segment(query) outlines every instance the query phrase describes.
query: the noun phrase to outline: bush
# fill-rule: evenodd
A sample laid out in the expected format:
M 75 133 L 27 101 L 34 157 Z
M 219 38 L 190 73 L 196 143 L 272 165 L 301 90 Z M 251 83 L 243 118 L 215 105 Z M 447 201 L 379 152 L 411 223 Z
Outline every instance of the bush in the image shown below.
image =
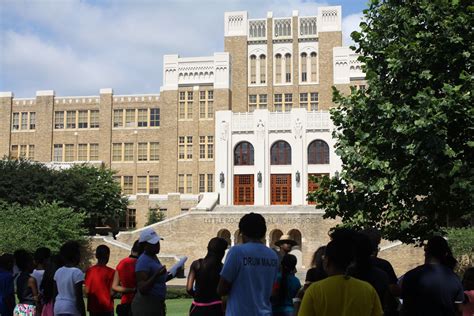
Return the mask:
M 174 299 L 193 298 L 186 292 L 186 288 L 183 286 L 168 286 L 167 289 L 166 299 Z
M 453 252 L 453 254 L 459 262 L 458 268 L 458 272 L 462 274 L 465 269 L 474 265 L 474 228 L 471 227 L 467 228 L 451 228 L 447 230 L 447 234 L 448 242 Z

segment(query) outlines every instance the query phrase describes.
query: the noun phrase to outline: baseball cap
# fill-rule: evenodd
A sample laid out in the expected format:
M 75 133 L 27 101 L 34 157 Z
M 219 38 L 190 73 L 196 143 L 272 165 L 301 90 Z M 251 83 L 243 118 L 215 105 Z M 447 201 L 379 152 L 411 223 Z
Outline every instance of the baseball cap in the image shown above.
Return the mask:
M 157 244 L 160 240 L 164 240 L 151 228 L 146 228 L 148 229 L 143 230 L 140 235 L 139 240 L 140 244 L 142 242 L 146 242 L 152 244 Z

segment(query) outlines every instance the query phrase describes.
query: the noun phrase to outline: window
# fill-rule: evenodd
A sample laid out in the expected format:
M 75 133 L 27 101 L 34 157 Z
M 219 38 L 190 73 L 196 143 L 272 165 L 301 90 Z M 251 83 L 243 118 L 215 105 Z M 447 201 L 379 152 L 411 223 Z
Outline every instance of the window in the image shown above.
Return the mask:
M 91 110 L 90 113 L 90 128 L 99 128 L 99 111 L 97 110 Z
M 283 110 L 283 103 L 282 94 L 275 94 L 274 97 L 274 103 L 275 111 L 280 112 Z
M 121 109 L 117 110 L 114 110 L 113 119 L 113 127 L 115 128 L 119 128 L 123 127 L 123 110 Z
M 27 158 L 27 145 L 20 145 L 20 149 L 19 156 L 21 158 Z
M 18 154 L 18 145 L 13 145 L 11 146 L 11 150 L 10 157 L 13 159 L 18 159 L 19 155 Z
M 147 193 L 147 176 L 137 176 L 137 193 Z
M 76 111 L 67 111 L 66 114 L 66 128 L 71 129 L 75 129 L 76 127 Z
M 303 108 L 307 108 L 308 104 L 308 94 L 306 93 L 300 93 L 300 107 Z
M 291 111 L 292 106 L 293 102 L 292 94 L 285 94 L 285 98 L 284 111 L 288 112 Z
M 291 148 L 289 144 L 287 142 L 283 141 L 277 141 L 272 145 L 271 150 L 271 165 L 290 165 L 291 163 Z
M 137 160 L 140 161 L 147 161 L 148 159 L 148 143 L 138 143 L 138 153 Z
M 34 112 L 29 112 L 29 128 L 30 130 L 34 130 L 36 126 L 36 113 Z
M 13 112 L 12 121 L 12 130 L 19 130 L 19 114 L 20 113 L 16 112 L 14 114 Z
M 65 157 L 64 161 L 68 162 L 73 161 L 75 160 L 74 145 L 75 144 L 66 144 L 65 147 Z
M 125 127 L 134 127 L 136 126 L 135 119 L 135 109 L 126 109 L 125 112 Z
M 89 156 L 89 160 L 92 161 L 98 161 L 99 159 L 99 144 L 95 143 L 91 143 L 93 144 L 90 144 Z
M 179 94 L 179 119 L 183 120 L 186 119 L 192 119 L 193 113 L 193 92 L 191 91 L 181 91 Z
M 255 84 L 256 82 L 256 60 L 257 60 L 255 55 L 251 55 L 250 58 L 250 82 L 251 84 Z
M 134 159 L 134 144 L 132 143 L 124 143 L 124 161 L 133 161 Z
M 312 93 L 310 93 L 310 105 L 309 110 L 313 111 L 317 111 L 319 107 L 319 94 L 316 92 Z
M 213 107 L 213 92 L 214 91 L 211 90 L 207 91 L 200 91 L 199 111 L 199 115 L 200 119 L 211 118 L 215 117 L 214 116 Z
M 133 194 L 133 176 L 123 176 L 123 193 L 129 195 Z
M 184 174 L 179 174 L 178 177 L 178 192 L 180 193 L 184 193 L 185 179 Z
M 89 127 L 88 126 L 88 111 L 78 111 L 78 128 L 80 129 Z
M 55 112 L 54 121 L 55 123 L 54 128 L 57 129 L 64 129 L 64 112 L 62 111 L 57 111 Z
M 317 54 L 314 52 L 310 54 L 311 64 L 311 81 L 313 82 L 317 82 Z
M 112 161 L 121 161 L 122 159 L 122 143 L 113 143 L 112 148 Z
M 321 140 L 313 140 L 315 141 L 311 142 L 308 148 L 308 163 L 311 164 L 329 164 L 329 147 L 327 143 L 325 141 Z
M 266 109 L 267 107 L 267 94 L 259 94 L 259 101 L 258 108 L 261 109 Z
M 55 144 L 54 147 L 53 157 L 53 161 L 58 162 L 62 161 L 63 159 L 63 145 L 61 144 Z
M 148 109 L 138 109 L 138 127 L 147 127 L 148 125 Z
M 266 56 L 262 54 L 259 59 L 260 67 L 260 82 L 261 84 L 265 84 L 266 82 Z
M 193 189 L 192 176 L 192 174 L 187 174 L 186 177 L 186 193 L 192 193 Z
M 312 92 L 310 93 L 300 93 L 300 107 L 303 108 L 307 109 L 309 111 L 314 111 L 318 110 L 318 106 L 319 102 L 318 101 L 319 97 L 317 92 Z
M 78 161 L 86 161 L 88 160 L 87 153 L 87 144 L 78 144 Z
M 199 191 L 200 193 L 205 192 L 213 192 L 213 174 L 199 174 Z
M 251 94 L 253 95 L 249 95 L 249 112 L 253 112 L 257 107 L 257 95 L 255 94 Z
M 200 194 L 202 192 L 207 192 L 205 191 L 206 185 L 205 187 L 206 182 L 206 178 L 205 180 L 206 175 L 204 174 L 199 174 L 199 190 Z
M 28 128 L 28 112 L 21 112 L 21 130 L 27 130 Z
M 277 83 L 281 83 L 282 81 L 282 77 L 281 79 L 282 74 L 281 72 L 282 62 L 282 58 L 281 54 L 276 54 L 275 57 L 275 82 Z
M 149 176 L 149 194 L 159 194 L 159 176 Z
M 160 109 L 158 108 L 153 108 L 151 109 L 150 110 L 150 127 L 159 127 L 160 125 Z
M 200 159 L 213 159 L 213 136 L 200 136 Z
M 246 141 L 238 143 L 234 150 L 234 165 L 254 165 L 254 148 L 252 144 Z
M 178 191 L 183 194 L 184 193 L 192 193 L 192 174 L 179 174 L 178 177 Z
M 119 221 L 119 227 L 122 229 L 131 229 L 136 228 L 136 209 L 127 209 L 125 215 L 124 213 L 124 217 Z
M 34 160 L 35 158 L 35 145 L 29 145 L 28 148 L 28 157 L 30 160 Z
M 192 158 L 192 136 L 181 136 L 179 137 L 178 148 L 178 159 L 183 160 L 191 160 Z
M 285 82 L 287 83 L 291 83 L 291 54 L 287 53 L 286 55 L 285 53 Z
M 159 161 L 159 142 L 151 142 L 150 145 L 150 156 L 149 160 L 152 161 Z
M 307 55 L 306 53 L 302 53 L 301 56 L 301 82 L 307 82 Z

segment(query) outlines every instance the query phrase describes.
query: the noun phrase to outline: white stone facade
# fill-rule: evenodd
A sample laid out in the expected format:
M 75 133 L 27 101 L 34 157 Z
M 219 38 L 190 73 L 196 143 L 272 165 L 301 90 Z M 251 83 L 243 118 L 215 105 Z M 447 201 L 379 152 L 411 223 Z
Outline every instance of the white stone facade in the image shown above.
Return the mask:
M 323 111 L 309 112 L 300 108 L 295 108 L 288 112 L 270 112 L 266 110 L 256 110 L 252 113 L 233 113 L 229 111 L 216 111 L 216 151 L 215 168 L 216 180 L 215 187 L 220 199 L 220 205 L 234 205 L 234 175 L 253 175 L 254 181 L 254 205 L 271 205 L 271 183 L 270 178 L 272 174 L 291 174 L 291 205 L 307 205 L 306 196 L 308 192 L 308 174 L 323 173 L 332 175 L 341 168 L 341 161 L 334 151 L 335 141 L 332 137 L 333 125 L 328 112 Z M 314 140 L 323 140 L 329 147 L 329 164 L 308 164 L 308 147 Z M 279 140 L 287 141 L 291 148 L 291 164 L 285 165 L 272 165 L 270 153 L 272 145 Z M 254 146 L 254 165 L 234 165 L 234 151 L 237 145 L 245 140 Z

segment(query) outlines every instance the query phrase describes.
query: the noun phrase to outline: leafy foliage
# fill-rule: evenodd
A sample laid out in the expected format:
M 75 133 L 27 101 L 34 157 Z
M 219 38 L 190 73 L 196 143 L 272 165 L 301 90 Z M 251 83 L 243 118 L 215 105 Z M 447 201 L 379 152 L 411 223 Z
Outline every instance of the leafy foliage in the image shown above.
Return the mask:
M 474 227 L 467 227 L 465 228 L 452 228 L 447 230 L 448 242 L 453 252 L 453 254 L 459 262 L 459 269 L 464 270 L 465 268 L 473 266 L 474 262 Z
M 54 203 L 50 204 L 41 202 L 36 206 L 20 206 L 18 203 L 10 204 L 0 201 L 0 237 L 0 252 L 7 252 L 11 253 L 17 249 L 22 248 L 32 252 L 41 246 L 49 247 L 53 252 L 57 252 L 62 244 L 66 241 L 71 240 L 83 240 L 86 231 L 81 227 L 85 218 L 84 213 L 74 211 L 70 208 L 61 207 L 58 203 Z
M 147 226 L 150 225 L 163 221 L 165 218 L 165 214 L 161 211 L 156 210 L 158 209 L 149 209 L 148 219 L 146 224 Z
M 364 10 L 365 22 L 361 23 L 361 32 L 352 33 L 360 59 L 364 63 L 368 88 L 365 92 L 352 89 L 350 95 L 344 96 L 334 88 L 334 100 L 339 106 L 330 112 L 337 130 L 333 134 L 337 138 L 336 151 L 343 161 L 342 172 L 331 179 L 323 178 L 317 191 L 309 194 L 326 212 L 327 217 L 341 217 L 345 225 L 357 228 L 372 226 L 380 228 L 386 237 L 410 243 L 417 242 L 443 230 L 447 220 L 462 222 L 474 209 L 474 107 L 473 70 L 474 34 L 472 30 L 474 6 L 472 1 L 423 0 L 415 1 L 372 0 L 368 10 Z
M 86 226 L 93 227 L 108 219 L 117 219 L 127 207 L 128 201 L 126 197 L 122 196 L 120 187 L 113 179 L 113 170 L 86 165 L 76 165 L 69 169 L 63 170 L 56 170 L 49 168 L 42 164 L 25 160 L 1 160 L 0 165 L 0 200 L 10 203 L 17 203 L 23 206 L 37 206 L 41 200 L 50 203 L 57 201 L 61 206 L 70 208 L 75 211 L 86 215 Z

